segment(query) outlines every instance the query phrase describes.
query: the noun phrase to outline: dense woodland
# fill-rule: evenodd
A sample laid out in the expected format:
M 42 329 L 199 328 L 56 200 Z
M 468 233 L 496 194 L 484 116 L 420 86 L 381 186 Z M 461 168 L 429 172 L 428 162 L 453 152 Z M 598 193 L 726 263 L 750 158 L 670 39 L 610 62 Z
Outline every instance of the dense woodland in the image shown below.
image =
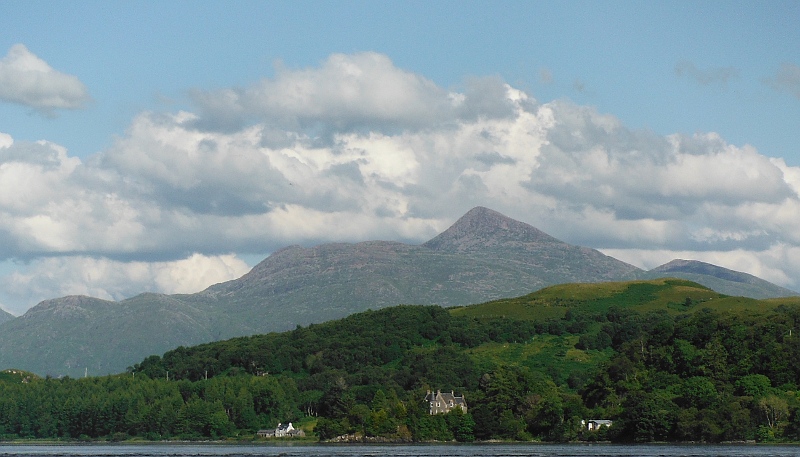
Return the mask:
M 346 435 L 404 441 L 542 440 L 546 441 L 607 440 L 622 442 L 679 441 L 800 441 L 800 334 L 800 308 L 794 305 L 713 310 L 688 298 L 663 309 L 640 309 L 628 306 L 576 306 L 568 301 L 552 305 L 565 308 L 560 317 L 541 318 L 547 312 L 529 311 L 527 316 L 474 317 L 434 306 L 402 306 L 357 314 L 338 321 L 304 327 L 289 332 L 241 338 L 175 350 L 144 360 L 120 375 L 79 379 L 0 376 L 0 437 L 7 438 L 122 439 L 137 437 L 152 439 L 251 438 L 256 430 L 292 420 L 324 440 Z M 465 395 L 469 412 L 430 416 L 424 396 L 429 388 Z M 612 419 L 613 426 L 591 433 L 580 426 L 583 419 Z

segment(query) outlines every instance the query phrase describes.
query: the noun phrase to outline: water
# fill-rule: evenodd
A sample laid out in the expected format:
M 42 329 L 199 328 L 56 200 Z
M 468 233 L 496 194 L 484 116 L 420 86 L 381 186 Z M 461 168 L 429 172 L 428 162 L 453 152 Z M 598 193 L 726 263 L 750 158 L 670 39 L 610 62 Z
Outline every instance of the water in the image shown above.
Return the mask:
M 578 457 L 587 456 L 612 457 L 800 457 L 800 446 L 712 445 L 579 445 L 502 444 L 474 445 L 301 445 L 295 446 L 277 445 L 155 444 L 145 445 L 0 445 L 0 457 L 42 456 L 47 457 L 126 457 L 130 456 L 155 457 L 238 457 L 258 456 L 271 457 Z

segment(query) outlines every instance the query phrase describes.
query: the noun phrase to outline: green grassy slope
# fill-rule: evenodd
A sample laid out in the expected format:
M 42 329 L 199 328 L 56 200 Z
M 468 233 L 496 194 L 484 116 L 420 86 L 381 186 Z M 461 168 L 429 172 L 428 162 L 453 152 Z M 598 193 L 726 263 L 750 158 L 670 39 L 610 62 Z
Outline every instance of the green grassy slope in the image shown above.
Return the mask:
M 475 305 L 449 309 L 453 315 L 480 318 L 492 318 L 505 317 L 538 321 L 563 317 L 569 309 L 592 313 L 603 312 L 614 306 L 622 308 L 634 308 L 639 311 L 664 310 L 672 314 L 707 308 L 718 310 L 756 309 L 760 308 L 767 309 L 786 303 L 800 303 L 800 299 L 793 297 L 777 299 L 759 300 L 742 297 L 730 297 L 716 292 L 704 286 L 687 280 L 671 278 L 662 278 L 651 280 L 581 284 L 565 284 L 548 287 L 527 295 L 514 298 L 497 300 Z

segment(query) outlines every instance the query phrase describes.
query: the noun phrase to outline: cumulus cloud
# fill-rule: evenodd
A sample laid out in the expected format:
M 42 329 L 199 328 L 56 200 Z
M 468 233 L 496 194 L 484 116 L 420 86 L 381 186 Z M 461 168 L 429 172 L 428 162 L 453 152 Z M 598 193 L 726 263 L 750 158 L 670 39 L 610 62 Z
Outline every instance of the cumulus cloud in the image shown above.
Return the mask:
M 201 111 L 196 123 L 203 128 L 226 130 L 237 129 L 251 121 L 259 121 L 295 131 L 302 131 L 314 135 L 355 130 L 385 131 L 394 132 L 407 129 L 420 129 L 452 122 L 462 117 L 511 115 L 511 108 L 504 96 L 505 84 L 496 77 L 469 80 L 466 92 L 454 94 L 442 88 L 422 76 L 397 68 L 387 56 L 371 52 L 350 55 L 333 54 L 318 68 L 294 70 L 278 66 L 275 79 L 265 79 L 246 88 L 232 88 L 219 91 L 194 90 L 192 96 Z
M 686 60 L 678 62 L 675 66 L 675 74 L 679 77 L 685 76 L 694 82 L 702 86 L 717 85 L 726 86 L 729 80 L 738 77 L 739 73 L 738 69 L 734 67 L 723 67 L 702 69 L 697 67 L 693 62 Z
M 784 171 L 750 146 L 738 147 L 727 144 L 716 134 L 675 135 L 664 137 L 645 131 L 630 131 L 612 117 L 601 115 L 591 108 L 556 102 L 547 106 L 558 121 L 547 133 L 548 144 L 543 147 L 539 167 L 531 171 L 529 188 L 552 196 L 560 201 L 612 209 L 619 219 L 678 219 L 695 215 L 711 206 L 733 207 L 742 202 L 779 202 L 793 194 L 792 188 L 783 179 Z
M 468 79 L 458 91 L 441 88 L 421 76 L 396 68 L 386 56 L 369 53 L 333 56 L 316 68 L 278 71 L 277 76 L 246 87 L 196 94 L 196 111 L 139 114 L 107 150 L 83 161 L 50 142 L 25 143 L 0 134 L 0 237 L 0 257 L 31 262 L 27 273 L 5 278 L 16 297 L 81 292 L 114 299 L 146 289 L 169 291 L 165 284 L 182 283 L 168 275 L 188 278 L 199 261 L 185 263 L 189 252 L 207 257 L 210 277 L 186 288 L 201 288 L 210 281 L 240 273 L 219 259 L 231 252 L 246 254 L 270 252 L 287 245 L 376 239 L 423 242 L 441 232 L 472 206 L 487 206 L 534 225 L 566 241 L 607 250 L 644 267 L 671 261 L 670 255 L 714 261 L 798 288 L 800 261 L 800 168 L 788 166 L 783 160 L 765 157 L 752 147 L 732 145 L 715 133 L 662 135 L 628 128 L 616 117 L 566 101 L 540 102 L 496 77 Z M 146 272 L 128 288 L 110 272 L 117 267 L 121 277 Z M 108 280 L 98 283 L 88 281 L 88 273 Z M 36 284 L 51 284 L 35 295 Z M 49 270 L 53 281 L 41 279 Z
M 49 64 L 31 52 L 23 44 L 17 44 L 11 47 L 7 55 L 0 60 L 0 100 L 7 102 L 19 104 L 32 108 L 47 116 L 53 116 L 56 109 L 76 109 L 83 108 L 91 99 L 85 86 L 76 76 L 65 74 L 53 69 Z
M 13 139 L 11 135 L 0 132 L 0 149 L 6 149 L 12 146 L 14 142 Z
M 800 100 L 800 66 L 787 63 L 782 65 L 780 69 L 774 77 L 765 80 L 766 83 L 777 90 L 788 92 Z

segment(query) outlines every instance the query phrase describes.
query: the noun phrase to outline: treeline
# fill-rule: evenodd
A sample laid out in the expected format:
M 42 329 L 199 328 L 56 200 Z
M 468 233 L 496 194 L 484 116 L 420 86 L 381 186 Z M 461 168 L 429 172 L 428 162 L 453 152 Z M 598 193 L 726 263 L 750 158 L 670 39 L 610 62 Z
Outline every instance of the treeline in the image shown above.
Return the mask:
M 91 439 L 95 438 L 124 439 L 135 436 L 155 440 L 170 438 L 197 439 L 231 436 L 242 430 L 253 430 L 266 423 L 276 423 L 284 417 L 298 417 L 297 405 L 299 394 L 291 380 L 272 377 L 221 377 L 200 381 L 170 381 L 126 374 L 113 376 L 72 379 L 33 379 L 26 383 L 0 382 L 0 435 L 3 439 L 26 438 L 50 438 Z
M 495 439 L 562 441 L 585 440 L 640 441 L 767 441 L 800 439 L 800 342 L 797 335 L 800 311 L 797 307 L 744 311 L 699 310 L 688 300 L 676 307 L 693 313 L 638 312 L 631 308 L 582 309 L 576 304 L 560 319 L 475 318 L 458 316 L 436 306 L 402 306 L 357 314 L 342 320 L 300 328 L 290 332 L 241 338 L 177 350 L 148 358 L 119 376 L 79 379 L 34 379 L 27 383 L 0 382 L 0 433 L 1 437 L 82 438 L 216 438 L 253 435 L 254 431 L 288 421 L 316 424 L 315 432 L 322 440 L 344 435 L 414 441 Z M 428 389 L 464 394 L 469 412 L 430 416 L 424 398 Z M 535 353 L 548 346 L 558 348 L 545 366 L 533 356 L 509 359 L 507 353 Z M 580 422 L 587 419 L 613 419 L 612 428 L 589 433 Z

